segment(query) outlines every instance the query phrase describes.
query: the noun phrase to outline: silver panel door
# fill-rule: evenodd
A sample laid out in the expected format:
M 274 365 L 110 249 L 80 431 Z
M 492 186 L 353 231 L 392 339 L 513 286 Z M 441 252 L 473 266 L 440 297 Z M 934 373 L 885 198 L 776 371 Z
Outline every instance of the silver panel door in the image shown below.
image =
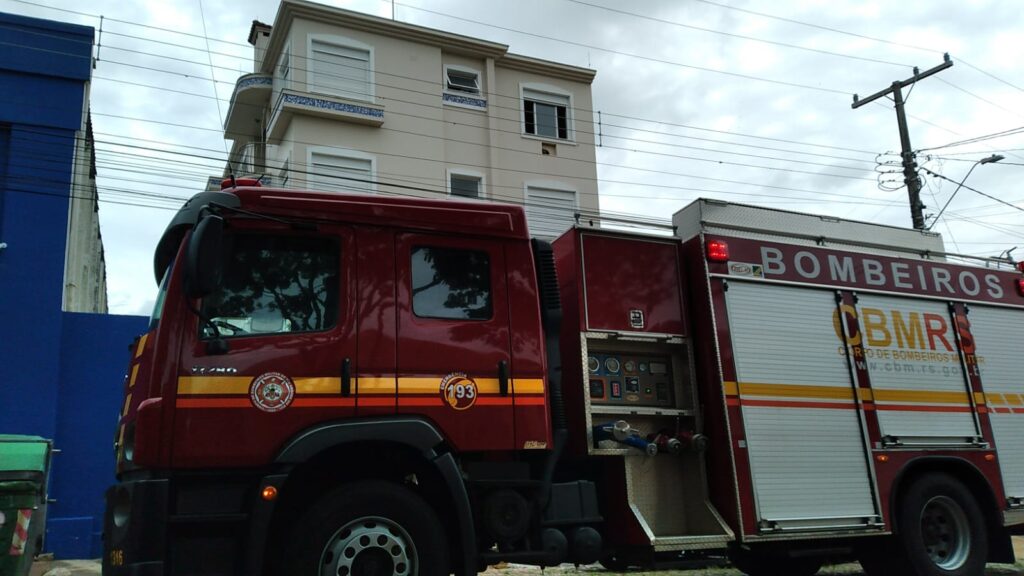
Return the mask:
M 1009 497 L 1024 498 L 1024 353 L 1024 311 L 992 307 L 972 306 L 968 317 L 971 333 L 975 340 L 979 371 L 989 408 L 989 416 L 992 427 L 1006 494 Z
M 954 332 L 954 328 L 946 302 L 873 295 L 862 295 L 857 306 L 861 342 L 866 356 L 861 361 L 867 365 L 882 435 L 896 437 L 907 442 L 960 442 L 978 435 L 976 424 Z
M 740 396 L 759 519 L 794 528 L 824 526 L 861 526 L 865 519 L 876 515 L 872 483 L 867 462 L 865 442 L 842 340 L 832 324 L 836 306 L 832 291 L 736 281 L 730 281 L 726 297 Z

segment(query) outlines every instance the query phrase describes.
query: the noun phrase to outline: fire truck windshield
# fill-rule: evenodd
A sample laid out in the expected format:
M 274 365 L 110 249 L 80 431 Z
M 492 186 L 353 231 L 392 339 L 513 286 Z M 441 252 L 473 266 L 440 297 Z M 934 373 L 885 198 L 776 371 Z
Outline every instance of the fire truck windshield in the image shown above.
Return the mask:
M 153 330 L 158 326 L 167 293 L 167 288 L 172 267 L 168 266 L 163 275 L 159 285 L 158 292 L 151 315 L 149 325 L 149 330 Z

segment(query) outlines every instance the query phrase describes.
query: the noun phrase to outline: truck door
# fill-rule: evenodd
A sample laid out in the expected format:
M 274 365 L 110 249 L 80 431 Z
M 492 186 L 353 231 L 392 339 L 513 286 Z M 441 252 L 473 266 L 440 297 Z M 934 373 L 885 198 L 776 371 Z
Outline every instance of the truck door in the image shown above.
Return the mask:
M 315 423 L 352 416 L 355 402 L 342 379 L 344 374 L 355 374 L 355 302 L 352 231 L 346 227 L 320 226 L 316 232 L 301 232 L 275 225 L 232 224 L 225 237 L 225 264 L 221 286 L 198 304 L 208 323 L 191 318 L 192 328 L 185 328 L 177 382 L 174 457 L 176 465 L 238 466 L 265 464 L 289 438 Z M 227 349 L 223 353 L 214 349 L 214 326 Z
M 417 234 L 399 234 L 396 241 L 398 308 L 398 412 L 424 414 L 438 425 L 459 450 L 509 449 L 513 445 L 514 423 L 509 370 L 510 344 L 504 248 L 500 241 Z

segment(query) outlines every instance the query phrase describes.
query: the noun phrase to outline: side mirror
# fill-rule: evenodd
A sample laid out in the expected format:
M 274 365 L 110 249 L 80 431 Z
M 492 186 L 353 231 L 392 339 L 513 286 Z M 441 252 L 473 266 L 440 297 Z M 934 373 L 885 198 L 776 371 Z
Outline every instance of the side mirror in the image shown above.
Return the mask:
M 214 215 L 207 215 L 200 220 L 193 231 L 186 249 L 184 277 L 186 295 L 190 298 L 200 298 L 209 294 L 219 285 L 223 269 L 222 254 L 224 219 L 220 216 Z

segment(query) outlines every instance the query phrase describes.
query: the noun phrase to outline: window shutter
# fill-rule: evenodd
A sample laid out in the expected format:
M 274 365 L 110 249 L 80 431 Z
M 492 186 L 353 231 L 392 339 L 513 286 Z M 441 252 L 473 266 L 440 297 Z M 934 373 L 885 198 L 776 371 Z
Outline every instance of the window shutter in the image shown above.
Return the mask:
M 373 93 L 370 74 L 370 58 L 368 50 L 336 45 L 314 40 L 311 44 L 311 60 L 309 68 L 312 72 L 310 83 L 311 91 L 332 94 L 355 99 L 367 100 L 371 98 Z
M 555 238 L 574 225 L 575 221 L 576 201 L 576 192 L 530 186 L 527 190 L 526 213 L 531 234 L 546 239 Z
M 313 153 L 311 157 L 310 173 L 308 178 L 311 188 L 327 191 L 372 192 L 372 161 L 367 159 L 349 157 L 318 153 Z

